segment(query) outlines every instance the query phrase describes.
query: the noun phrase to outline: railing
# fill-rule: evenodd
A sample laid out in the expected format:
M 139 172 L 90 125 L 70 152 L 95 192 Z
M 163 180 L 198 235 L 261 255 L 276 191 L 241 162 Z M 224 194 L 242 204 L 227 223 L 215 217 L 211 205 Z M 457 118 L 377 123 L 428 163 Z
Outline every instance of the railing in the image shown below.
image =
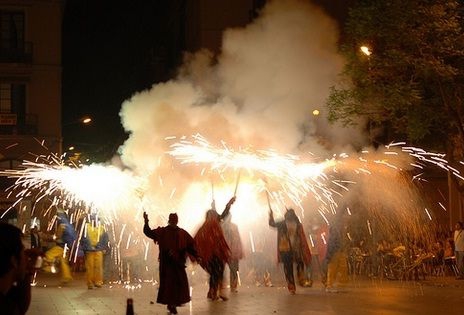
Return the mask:
M 6 40 L 2 40 L 0 43 L 0 62 L 23 63 L 31 63 L 33 54 L 33 44 L 30 42 L 13 42 Z

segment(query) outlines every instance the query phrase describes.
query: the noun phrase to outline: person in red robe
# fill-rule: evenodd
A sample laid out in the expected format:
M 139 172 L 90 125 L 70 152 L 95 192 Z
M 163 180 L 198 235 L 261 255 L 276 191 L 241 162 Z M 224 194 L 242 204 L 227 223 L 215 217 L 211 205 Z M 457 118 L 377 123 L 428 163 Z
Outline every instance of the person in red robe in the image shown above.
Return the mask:
M 311 285 L 309 280 L 307 279 L 306 268 L 311 262 L 311 253 L 308 245 L 303 227 L 293 209 L 288 209 L 284 216 L 284 220 L 279 222 L 275 222 L 272 210 L 269 213 L 269 226 L 277 228 L 277 235 L 278 261 L 283 263 L 284 267 L 284 271 L 287 283 L 288 289 L 291 294 L 296 294 L 296 289 L 293 269 L 296 262 L 297 269 L 298 283 L 304 287 L 308 287 Z
M 146 236 L 154 240 L 159 246 L 159 274 L 160 284 L 157 299 L 157 303 L 166 305 L 169 312 L 173 314 L 177 314 L 177 307 L 190 301 L 190 295 L 187 275 L 185 269 L 187 255 L 194 261 L 201 261 L 196 249 L 194 240 L 188 232 L 177 226 L 178 220 L 178 215 L 172 212 L 169 216 L 168 225 L 164 227 L 159 227 L 153 230 L 149 226 L 149 222 L 148 215 L 144 212 L 143 217 L 145 221 L 143 231 Z
M 207 297 L 212 300 L 216 300 L 220 298 L 225 301 L 228 299 L 222 286 L 225 266 L 225 263 L 229 260 L 231 253 L 228 245 L 225 239 L 223 231 L 221 227 L 221 221 L 230 214 L 230 208 L 236 199 L 234 195 L 227 204 L 223 212 L 220 216 L 214 208 L 207 211 L 205 221 L 197 232 L 194 238 L 201 260 L 200 264 L 204 270 L 208 272 L 209 276 L 209 291 Z

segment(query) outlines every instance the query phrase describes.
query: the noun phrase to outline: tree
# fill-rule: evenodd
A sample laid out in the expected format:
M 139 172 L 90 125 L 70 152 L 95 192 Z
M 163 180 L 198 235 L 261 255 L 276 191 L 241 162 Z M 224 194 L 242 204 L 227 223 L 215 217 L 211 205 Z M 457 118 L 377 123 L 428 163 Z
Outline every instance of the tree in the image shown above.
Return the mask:
M 389 126 L 389 130 L 396 136 L 405 138 L 410 142 L 442 150 L 463 142 L 464 136 L 463 90 L 464 84 L 464 33 L 462 27 L 462 6 L 458 1 L 448 0 L 360 0 L 351 8 L 345 28 L 345 35 L 341 50 L 347 61 L 341 76 L 345 81 L 344 86 L 333 87 L 328 100 L 329 116 L 330 121 L 338 120 L 346 124 L 354 124 L 359 117 L 365 117 L 372 126 Z M 369 48 L 370 55 L 364 54 L 359 48 L 364 45 Z M 458 155 L 462 156 L 462 149 Z
M 347 60 L 342 75 L 344 85 L 332 88 L 328 101 L 329 120 L 352 124 L 364 117 L 370 132 L 372 128 L 382 128 L 385 141 L 406 140 L 412 144 L 440 151 L 446 150 L 449 164 L 462 171 L 464 166 L 459 162 L 464 160 L 464 59 L 463 2 L 452 0 L 359 0 L 350 10 L 345 29 L 345 36 L 340 50 Z M 455 221 L 462 220 L 464 204 L 464 181 L 448 173 L 450 227 Z M 365 54 L 360 50 L 361 45 L 366 45 Z

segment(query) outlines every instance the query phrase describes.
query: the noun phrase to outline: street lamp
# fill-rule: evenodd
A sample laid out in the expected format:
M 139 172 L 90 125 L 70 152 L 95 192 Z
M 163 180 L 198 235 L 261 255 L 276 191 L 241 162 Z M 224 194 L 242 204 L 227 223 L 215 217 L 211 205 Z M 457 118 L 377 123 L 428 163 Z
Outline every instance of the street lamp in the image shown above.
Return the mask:
M 61 128 L 62 134 L 72 134 L 78 131 L 82 126 L 86 126 L 90 124 L 92 122 L 92 118 L 90 116 L 86 115 L 77 119 L 67 122 L 62 123 Z M 60 145 L 60 152 L 62 152 L 63 148 L 63 144 L 66 144 L 66 140 L 65 142 L 62 138 L 62 142 Z M 68 151 L 72 152 L 73 151 L 75 150 L 75 147 L 72 145 L 68 147 Z
M 371 62 L 370 57 L 372 54 L 372 53 L 371 49 L 367 46 L 363 45 L 364 46 L 360 46 L 360 48 L 361 52 L 367 56 L 368 75 L 370 78 L 372 74 L 371 69 Z M 367 124 L 368 122 L 368 134 L 370 142 L 373 143 L 372 130 L 372 121 L 369 117 Z
M 80 118 L 73 121 L 68 122 L 63 124 L 63 126 L 66 126 L 78 124 L 82 124 L 87 125 L 91 123 L 92 122 L 92 118 L 88 116 L 84 116 Z
M 360 47 L 361 52 L 365 54 L 366 56 L 370 56 L 372 53 L 372 52 L 368 46 L 364 46 L 364 45 Z

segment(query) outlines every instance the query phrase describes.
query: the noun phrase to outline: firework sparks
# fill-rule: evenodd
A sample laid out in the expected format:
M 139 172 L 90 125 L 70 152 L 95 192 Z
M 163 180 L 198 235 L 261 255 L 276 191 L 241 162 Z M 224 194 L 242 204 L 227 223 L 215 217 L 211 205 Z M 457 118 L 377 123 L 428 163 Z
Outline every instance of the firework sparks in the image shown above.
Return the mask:
M 323 161 L 312 163 L 305 157 L 288 154 L 280 154 L 274 150 L 230 149 L 223 140 L 219 147 L 212 146 L 202 135 L 195 135 L 190 140 L 186 137 L 178 138 L 168 137 L 169 142 L 179 138 L 179 142 L 172 144 L 167 154 L 182 164 L 197 165 L 201 166 L 201 174 L 210 175 L 212 171 L 217 172 L 223 180 L 231 170 L 236 173 L 235 193 L 240 180 L 240 195 L 248 184 L 250 188 L 254 181 L 256 189 L 246 189 L 253 193 L 266 192 L 266 196 L 279 208 L 284 209 L 290 202 L 303 210 L 302 201 L 311 197 L 319 204 L 318 211 L 326 222 L 330 221 L 328 215 L 336 213 L 337 201 L 356 186 L 364 186 L 365 192 L 397 179 L 398 174 L 404 174 L 407 170 L 410 182 L 420 181 L 427 165 L 440 168 L 462 180 L 459 170 L 449 165 L 444 154 L 427 152 L 422 149 L 404 145 L 402 142 L 394 143 L 374 152 L 365 150 L 352 157 L 346 153 L 334 155 L 329 159 L 318 159 L 311 155 L 311 161 Z M 141 178 L 112 166 L 97 165 L 83 166 L 69 166 L 56 156 L 52 155 L 48 157 L 41 156 L 34 162 L 23 162 L 24 169 L 3 171 L 0 175 L 18 178 L 10 194 L 16 193 L 17 203 L 28 197 L 35 196 L 36 202 L 43 198 L 51 199 L 54 204 L 62 203 L 66 207 L 77 206 L 105 211 L 105 216 L 115 218 L 119 209 L 132 209 L 136 208 L 146 184 Z M 387 191 L 387 195 L 381 197 L 388 200 L 388 208 L 412 208 L 409 204 L 400 204 L 401 195 Z M 186 198 L 185 192 L 175 187 L 167 187 L 170 191 L 169 200 Z M 375 208 L 369 206 L 383 201 L 375 198 L 366 203 L 366 207 Z M 421 212 L 431 219 L 432 213 L 422 207 Z M 159 174 L 157 178 L 161 187 L 166 186 L 163 179 Z M 414 175 L 411 170 L 420 170 Z M 376 192 L 370 191 L 370 195 L 374 196 Z M 403 199 L 409 198 L 406 192 Z
M 200 166 L 202 175 L 211 176 L 212 171 L 217 172 L 224 180 L 226 172 L 234 171 L 235 183 L 230 179 L 230 186 L 235 186 L 235 194 L 240 183 L 240 195 L 243 205 L 237 204 L 237 209 L 248 209 L 243 215 L 238 210 L 233 214 L 237 222 L 256 222 L 249 209 L 264 209 L 264 196 L 250 207 L 250 200 L 259 193 L 265 192 L 269 209 L 272 202 L 284 210 L 289 200 L 303 209 L 302 200 L 312 196 L 318 204 L 314 211 L 328 224 L 331 220 L 330 215 L 336 212 L 339 200 L 344 198 L 345 194 L 357 186 L 363 187 L 359 199 L 363 198 L 361 206 L 346 207 L 349 213 L 358 214 L 361 207 L 370 211 L 362 226 L 371 235 L 378 234 L 381 227 L 398 233 L 417 233 L 421 224 L 414 216 L 421 216 L 431 221 L 434 217 L 431 208 L 419 207 L 411 188 L 419 181 L 429 165 L 440 168 L 462 180 L 459 170 L 449 165 L 444 154 L 426 152 L 419 148 L 403 146 L 405 143 L 395 143 L 374 152 L 364 151 L 354 157 L 344 152 L 318 163 L 311 163 L 303 157 L 289 154 L 280 154 L 273 150 L 261 150 L 243 149 L 235 151 L 222 142 L 219 147 L 212 146 L 203 136 L 196 135 L 191 142 L 185 137 L 173 145 L 167 154 L 187 166 Z M 50 198 L 55 203 L 97 209 L 108 213 L 107 218 L 121 218 L 117 209 L 135 209 L 146 186 L 143 179 L 112 166 L 97 165 L 85 166 L 68 166 L 55 156 L 38 158 L 42 162 L 24 162 L 22 170 L 0 171 L 0 175 L 18 179 L 10 193 L 15 193 L 18 201 L 30 196 L 37 196 L 35 200 Z M 122 260 L 120 250 L 126 250 L 137 245 L 143 248 L 143 262 L 148 260 L 150 244 L 144 240 L 135 242 L 136 235 L 132 228 L 122 223 L 119 238 L 115 237 L 117 262 Z M 171 187 L 167 179 L 155 174 L 152 181 L 168 191 L 168 198 L 174 204 L 183 199 L 191 200 L 203 195 L 198 188 L 189 195 L 180 187 Z M 229 194 L 234 187 L 216 187 L 212 181 L 206 187 L 211 189 L 212 199 Z M 249 231 L 251 250 L 255 251 L 254 235 Z M 77 254 L 74 246 L 68 249 L 75 262 Z M 193 213 L 190 217 L 186 214 L 185 221 L 194 221 L 198 214 Z M 325 234 L 320 234 L 323 243 L 327 242 Z M 409 222 L 397 228 L 396 222 Z M 403 183 L 399 178 L 398 174 L 405 175 Z M 78 231 L 82 234 L 85 219 Z M 127 286 L 128 290 L 135 290 L 135 286 Z M 446 207 L 439 203 L 442 210 L 446 211 Z M 171 142 L 177 138 L 165 138 Z M 413 207 L 421 208 L 415 213 Z M 309 235 L 313 247 L 314 239 Z M 381 194 L 377 193 L 379 189 L 384 189 Z M 311 161 L 318 159 L 312 156 Z M 150 199 L 146 193 L 145 199 Z M 393 187 L 385 188 L 389 184 Z
M 20 190 L 16 195 L 17 200 L 14 205 L 26 197 L 37 194 L 36 202 L 47 197 L 68 207 L 83 206 L 105 212 L 112 217 L 116 215 L 117 210 L 124 208 L 133 208 L 143 191 L 143 180 L 115 167 L 100 165 L 68 166 L 60 159 L 55 156 L 44 158 L 47 163 L 43 163 L 27 161 L 23 162 L 23 169 L 1 171 L 0 175 L 18 179 L 11 188 L 11 193 Z
M 367 210 L 367 228 L 369 235 L 391 231 L 403 233 L 424 234 L 424 220 L 433 221 L 433 213 L 426 208 L 415 183 L 426 182 L 422 177 L 429 167 L 438 168 L 460 179 L 464 179 L 459 170 L 449 165 L 444 154 L 428 152 L 420 148 L 406 146 L 404 142 L 392 143 L 372 152 L 364 150 L 354 156 L 345 153 L 341 153 L 319 163 L 310 163 L 302 157 L 288 154 L 279 154 L 273 150 L 260 150 L 242 149 L 235 151 L 222 142 L 220 146 L 212 146 L 202 135 L 194 135 L 191 139 L 184 137 L 177 143 L 172 144 L 168 154 L 183 163 L 200 166 L 205 174 L 205 167 L 222 175 L 228 171 L 245 170 L 251 180 L 265 182 L 260 191 L 265 191 L 269 207 L 271 202 L 279 209 L 285 209 L 290 201 L 304 212 L 303 200 L 312 197 L 319 203 L 317 211 L 328 225 L 331 220 L 329 216 L 335 214 L 339 206 L 338 200 L 344 200 L 346 194 L 356 189 L 356 198 L 360 204 L 356 207 Z M 397 223 L 401 221 L 410 223 L 408 231 L 404 230 L 404 226 Z M 379 222 L 374 232 L 370 220 Z
M 238 170 L 246 169 L 250 175 L 256 173 L 267 178 L 276 180 L 279 184 L 282 190 L 291 201 L 298 205 L 301 203 L 301 199 L 309 193 L 313 194 L 317 199 L 321 200 L 325 199 L 332 203 L 331 192 L 324 182 L 329 181 L 324 174 L 324 170 L 329 167 L 334 165 L 334 160 L 328 160 L 321 163 L 297 163 L 301 160 L 295 155 L 280 155 L 276 152 L 271 150 L 261 150 L 253 152 L 252 150 L 248 149 L 237 151 L 228 148 L 223 141 L 222 148 L 214 148 L 202 135 L 195 135 L 192 142 L 185 139 L 171 145 L 171 149 L 168 153 L 183 164 L 191 163 L 196 164 L 208 164 L 211 171 L 216 171 L 222 173 L 229 169 Z

